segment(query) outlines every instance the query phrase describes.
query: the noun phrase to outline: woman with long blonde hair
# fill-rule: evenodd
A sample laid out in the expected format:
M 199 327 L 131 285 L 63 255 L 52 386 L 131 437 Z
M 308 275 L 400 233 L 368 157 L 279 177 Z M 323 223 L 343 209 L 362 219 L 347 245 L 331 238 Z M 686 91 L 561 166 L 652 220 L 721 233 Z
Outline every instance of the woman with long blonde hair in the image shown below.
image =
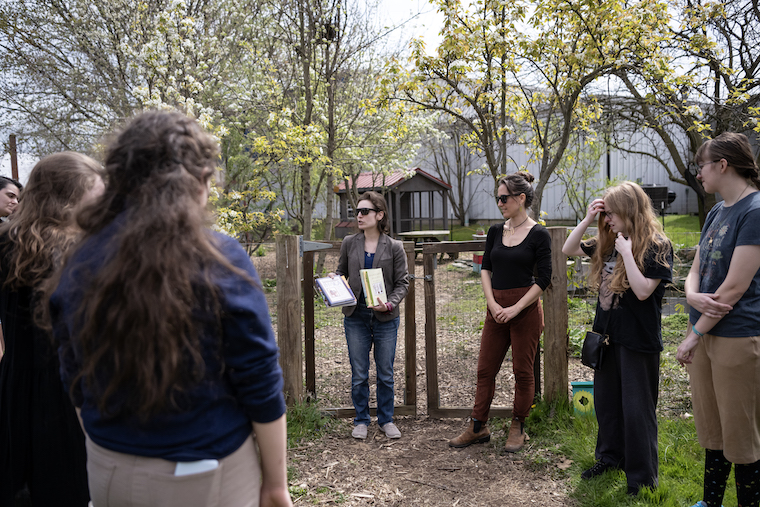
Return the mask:
M 665 288 L 672 278 L 672 246 L 662 231 L 649 198 L 639 185 L 628 181 L 607 189 L 602 199 L 596 199 L 589 205 L 586 216 L 570 234 L 563 247 L 563 253 L 569 256 L 588 255 L 591 259 L 589 286 L 599 291 L 593 331 L 608 335 L 610 343 L 604 354 L 602 363 L 594 375 L 595 410 L 599 425 L 594 465 L 582 473 L 582 479 L 590 479 L 612 469 L 623 469 L 626 474 L 629 494 L 636 495 L 642 487 L 656 487 L 658 483 L 658 458 L 656 409 L 658 394 L 660 352 L 663 348 L 661 333 L 661 308 Z M 598 229 L 597 237 L 582 242 L 583 234 L 596 218 Z
M 97 162 L 80 153 L 64 152 L 48 156 L 39 161 L 32 170 L 20 203 L 11 220 L 0 225 L 0 315 L 7 349 L 0 363 L 0 505 L 12 505 L 19 490 L 28 489 L 32 504 L 85 507 L 89 501 L 84 440 L 74 409 L 61 384 L 57 354 L 48 332 L 35 323 L 34 314 L 40 300 L 44 282 L 53 272 L 66 252 L 76 242 L 79 232 L 74 220 L 75 211 L 83 204 L 95 198 L 103 189 L 102 170 Z

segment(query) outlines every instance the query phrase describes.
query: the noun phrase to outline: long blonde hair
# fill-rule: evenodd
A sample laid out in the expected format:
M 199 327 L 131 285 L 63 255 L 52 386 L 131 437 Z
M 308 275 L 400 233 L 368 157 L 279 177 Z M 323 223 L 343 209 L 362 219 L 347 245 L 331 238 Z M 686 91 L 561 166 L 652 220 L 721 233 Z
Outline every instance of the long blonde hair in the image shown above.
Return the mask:
M 15 289 L 25 286 L 37 288 L 44 279 L 50 275 L 65 252 L 76 240 L 79 232 L 74 223 L 74 214 L 85 193 L 91 189 L 103 172 L 99 164 L 91 158 L 77 152 L 60 152 L 45 157 L 38 162 L 31 171 L 27 185 L 21 196 L 21 202 L 12 219 L 0 226 L 0 235 L 7 234 L 8 241 L 14 245 L 9 256 L 9 270 L 5 283 Z
M 638 268 L 643 272 L 645 258 L 651 249 L 655 250 L 655 261 L 669 268 L 668 257 L 672 247 L 655 215 L 650 199 L 640 186 L 631 182 L 624 182 L 607 189 L 603 197 L 606 208 L 616 215 L 624 222 L 626 231 L 632 242 L 632 252 Z M 591 268 L 589 278 L 589 286 L 598 290 L 605 259 L 614 251 L 616 236 L 604 220 L 605 216 L 600 213 L 598 220 L 598 235 L 591 241 L 597 245 L 591 259 Z M 623 294 L 630 286 L 622 257 L 619 253 L 608 288 L 616 294 Z

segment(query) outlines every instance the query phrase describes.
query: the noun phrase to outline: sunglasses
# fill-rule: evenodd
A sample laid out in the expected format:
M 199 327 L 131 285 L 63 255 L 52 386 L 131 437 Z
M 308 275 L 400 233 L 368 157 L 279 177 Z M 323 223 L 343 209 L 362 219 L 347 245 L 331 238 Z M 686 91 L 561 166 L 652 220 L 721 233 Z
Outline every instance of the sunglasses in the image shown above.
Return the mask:
M 500 202 L 503 204 L 507 204 L 505 203 L 507 202 L 509 197 L 517 197 L 520 195 L 518 194 L 503 194 L 505 195 L 500 195 L 496 196 L 496 199 L 497 203 Z
M 371 212 L 378 212 L 379 210 L 372 208 L 357 208 L 356 211 L 358 215 L 366 216 Z

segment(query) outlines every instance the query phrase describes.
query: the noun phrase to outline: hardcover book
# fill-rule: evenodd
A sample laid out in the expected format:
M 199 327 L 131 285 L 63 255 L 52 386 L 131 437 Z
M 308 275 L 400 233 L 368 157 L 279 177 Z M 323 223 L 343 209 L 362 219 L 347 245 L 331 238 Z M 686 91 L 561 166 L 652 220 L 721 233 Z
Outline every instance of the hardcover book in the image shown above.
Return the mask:
M 328 307 L 335 307 L 356 305 L 357 301 L 355 296 L 348 284 L 344 276 L 326 277 L 316 279 L 316 283 Z
M 372 307 L 386 303 L 388 299 L 384 282 L 383 273 L 381 268 L 375 268 L 373 269 L 364 269 L 360 270 L 360 276 L 367 306 Z

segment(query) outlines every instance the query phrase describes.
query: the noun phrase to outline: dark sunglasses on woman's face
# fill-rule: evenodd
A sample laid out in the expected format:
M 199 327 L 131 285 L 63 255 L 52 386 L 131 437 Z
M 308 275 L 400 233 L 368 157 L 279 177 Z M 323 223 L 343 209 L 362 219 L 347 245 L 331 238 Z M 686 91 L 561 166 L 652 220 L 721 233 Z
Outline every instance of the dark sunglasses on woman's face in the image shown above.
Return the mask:
M 358 208 L 356 211 L 358 215 L 366 216 L 371 212 L 376 212 L 379 210 L 372 208 Z
M 503 204 L 507 204 L 505 203 L 507 202 L 509 197 L 518 197 L 518 195 L 516 194 L 503 194 L 505 195 L 500 195 L 496 196 L 496 199 L 497 203 L 500 202 Z

